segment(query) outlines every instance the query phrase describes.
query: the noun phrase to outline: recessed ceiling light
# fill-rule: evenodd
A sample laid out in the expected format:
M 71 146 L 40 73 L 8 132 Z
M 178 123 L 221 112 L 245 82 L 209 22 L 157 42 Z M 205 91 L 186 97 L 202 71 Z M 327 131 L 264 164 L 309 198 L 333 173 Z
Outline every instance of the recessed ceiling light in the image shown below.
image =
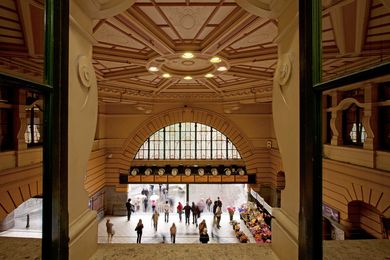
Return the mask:
M 151 67 L 150 66 L 148 70 L 152 72 L 156 72 L 160 70 L 156 67 L 154 66 Z
M 222 67 L 218 67 L 217 70 L 220 71 L 225 71 L 228 69 L 224 66 L 220 66 Z
M 165 73 L 161 76 L 164 78 L 169 78 L 172 76 L 168 73 Z
M 215 56 L 211 58 L 210 61 L 212 63 L 220 63 L 222 61 L 221 58 L 220 58 L 216 56 Z
M 187 80 L 192 80 L 192 77 L 190 76 L 185 76 L 184 79 Z
M 187 52 L 183 54 L 182 55 L 181 57 L 185 59 L 190 59 L 194 57 L 194 56 L 191 52 Z
M 209 73 L 204 76 L 207 78 L 211 78 L 215 76 L 211 73 Z

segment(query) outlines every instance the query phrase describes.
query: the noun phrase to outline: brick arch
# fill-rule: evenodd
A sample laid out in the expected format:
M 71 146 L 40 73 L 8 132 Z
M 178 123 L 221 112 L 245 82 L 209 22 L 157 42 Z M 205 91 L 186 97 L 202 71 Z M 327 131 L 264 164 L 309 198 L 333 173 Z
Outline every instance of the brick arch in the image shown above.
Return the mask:
M 247 168 L 247 172 L 250 174 L 256 174 L 255 161 L 256 159 L 253 153 L 253 147 L 245 135 L 232 121 L 218 113 L 209 110 L 197 108 L 190 108 L 186 107 L 168 110 L 152 116 L 137 127 L 137 129 L 130 134 L 124 143 L 122 150 L 122 159 L 127 162 L 132 162 L 138 150 L 148 137 L 165 126 L 181 122 L 196 122 L 210 126 L 227 136 L 235 146 L 239 152 Z M 129 168 L 122 168 L 125 170 Z M 124 167 L 123 163 L 121 167 Z

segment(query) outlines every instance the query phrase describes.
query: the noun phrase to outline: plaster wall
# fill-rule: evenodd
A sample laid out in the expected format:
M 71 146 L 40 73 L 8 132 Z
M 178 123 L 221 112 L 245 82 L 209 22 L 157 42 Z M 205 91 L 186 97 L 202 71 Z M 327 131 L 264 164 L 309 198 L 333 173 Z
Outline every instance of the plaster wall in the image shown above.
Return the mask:
M 299 199 L 299 102 L 299 43 L 298 18 L 298 1 L 291 1 L 287 9 L 279 16 L 278 25 L 279 33 L 278 40 L 278 65 L 274 76 L 273 97 L 272 108 L 273 106 L 273 116 L 275 131 L 285 175 L 285 181 L 286 185 L 281 194 L 281 208 L 277 210 L 273 211 L 275 218 L 273 222 L 273 241 L 272 246 L 274 251 L 280 259 L 298 259 L 298 233 Z
M 69 98 L 68 121 L 68 184 L 69 188 L 68 199 L 69 225 L 69 259 L 87 259 L 96 251 L 97 245 L 96 241 L 97 229 L 96 213 L 87 208 L 88 202 L 88 195 L 84 186 L 84 181 L 87 170 L 87 163 L 90 156 L 95 130 L 97 119 L 97 88 L 96 77 L 91 63 L 92 53 L 92 20 L 79 7 L 76 1 L 71 1 L 70 6 L 69 54 Z

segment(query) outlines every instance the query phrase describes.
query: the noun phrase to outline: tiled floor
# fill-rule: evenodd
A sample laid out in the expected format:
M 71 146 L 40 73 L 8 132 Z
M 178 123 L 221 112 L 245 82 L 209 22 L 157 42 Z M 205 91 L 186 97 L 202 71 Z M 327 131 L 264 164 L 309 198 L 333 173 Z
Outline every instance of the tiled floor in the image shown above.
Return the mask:
M 98 243 L 107 243 L 106 222 L 106 218 L 110 218 L 110 220 L 114 225 L 115 234 L 111 243 L 136 243 L 136 231 L 134 230 L 139 219 L 142 219 L 144 226 L 142 238 L 142 243 L 163 243 L 164 239 L 166 243 L 170 243 L 170 235 L 169 230 L 173 222 L 177 228 L 176 243 L 199 243 L 199 231 L 195 224 L 192 224 L 192 215 L 191 217 L 191 225 L 185 225 L 183 215 L 183 220 L 181 223 L 177 213 L 171 213 L 169 219 L 168 223 L 164 222 L 164 214 L 162 213 L 159 218 L 157 232 L 154 231 L 151 218 L 152 213 L 136 213 L 131 216 L 129 223 L 126 216 L 108 216 L 99 223 L 98 230 Z M 210 239 L 209 243 L 239 243 L 239 242 L 235 235 L 227 213 L 223 213 L 221 220 L 221 228 L 218 229 L 212 225 L 213 219 L 213 213 L 203 213 L 198 220 L 199 224 L 205 218 Z M 254 239 L 244 224 L 242 222 L 241 228 L 245 234 L 249 237 L 251 243 L 255 243 Z M 237 212 L 233 219 L 239 220 L 239 216 Z
M 166 243 L 170 243 L 170 238 L 169 229 L 174 221 L 177 227 L 176 243 L 199 243 L 199 237 L 198 228 L 192 224 L 192 215 L 191 218 L 191 223 L 188 227 L 184 223 L 184 213 L 182 223 L 179 222 L 179 218 L 177 213 L 171 213 L 169 223 L 164 223 L 164 214 L 160 213 L 157 233 L 152 226 L 150 204 L 146 213 L 141 209 L 132 215 L 130 222 L 127 222 L 127 216 L 107 216 L 99 222 L 97 239 L 99 243 L 107 243 L 107 237 L 105 224 L 106 218 L 110 218 L 116 232 L 114 237 L 112 243 L 136 243 L 136 233 L 134 229 L 139 219 L 142 219 L 144 224 L 142 243 L 162 243 L 164 239 Z M 205 201 L 209 196 L 213 201 L 219 196 L 223 203 L 223 208 L 224 212 L 221 219 L 221 229 L 212 228 L 213 214 L 206 210 L 198 220 L 198 224 L 204 219 L 206 220 L 208 231 L 210 238 L 210 243 L 239 243 L 229 223 L 229 217 L 225 207 L 232 206 L 239 206 L 246 201 L 246 193 L 244 185 L 216 185 L 190 185 L 190 193 L 189 200 L 196 203 L 203 199 Z M 15 218 L 15 227 L 6 231 L 0 233 L 0 237 L 16 237 L 41 238 L 42 222 L 41 220 L 42 212 L 41 206 L 30 212 L 30 227 L 26 229 L 26 215 L 21 215 Z M 176 185 L 170 185 L 167 197 L 171 199 L 174 205 L 175 210 L 178 201 L 185 202 L 186 198 L 185 189 Z M 137 200 L 136 196 L 141 194 L 142 186 L 131 186 L 129 195 L 133 204 Z M 158 184 L 154 186 L 154 195 L 159 196 L 160 203 L 164 203 L 166 197 L 159 190 Z M 253 237 L 242 222 L 241 228 L 247 235 L 250 239 L 249 243 L 254 243 Z M 233 218 L 239 222 L 239 216 L 237 212 Z

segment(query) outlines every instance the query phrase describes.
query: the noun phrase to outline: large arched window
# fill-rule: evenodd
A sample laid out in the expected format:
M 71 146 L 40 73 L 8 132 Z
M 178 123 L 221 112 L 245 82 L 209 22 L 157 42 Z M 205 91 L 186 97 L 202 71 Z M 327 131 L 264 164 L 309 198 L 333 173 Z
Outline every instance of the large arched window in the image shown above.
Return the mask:
M 242 159 L 236 148 L 228 138 L 220 132 L 209 126 L 198 123 L 190 122 L 186 122 L 184 123 L 179 123 L 167 126 L 159 130 L 149 137 L 141 147 L 135 157 L 135 159 L 148 160 L 165 160 L 190 159 L 215 159 L 219 160 L 234 159 Z

